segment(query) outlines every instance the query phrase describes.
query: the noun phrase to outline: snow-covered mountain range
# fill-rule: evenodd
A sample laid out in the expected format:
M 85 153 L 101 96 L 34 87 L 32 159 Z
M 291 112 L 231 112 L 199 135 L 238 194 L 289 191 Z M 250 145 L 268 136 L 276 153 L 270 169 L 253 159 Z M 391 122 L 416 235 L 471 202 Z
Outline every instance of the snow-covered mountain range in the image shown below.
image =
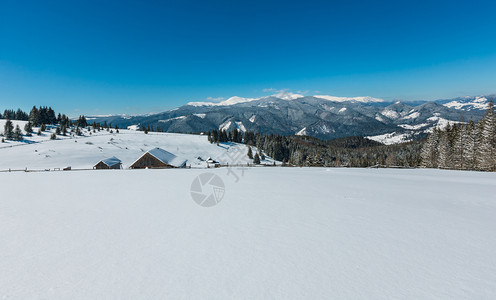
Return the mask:
M 220 102 L 191 102 L 183 106 L 161 113 L 144 116 L 118 116 L 93 118 L 98 122 L 106 121 L 121 127 L 133 126 L 137 128 L 141 126 L 151 126 L 162 129 L 166 132 L 204 132 L 215 129 L 231 130 L 236 128 L 242 131 L 246 130 L 268 134 L 296 135 L 307 135 L 323 139 L 330 139 L 348 136 L 365 136 L 384 143 L 397 143 L 423 137 L 435 127 L 472 119 L 477 120 L 481 118 L 492 96 L 481 96 L 432 101 L 402 102 L 404 101 L 389 102 L 382 99 L 370 97 L 340 97 L 324 95 L 305 96 L 288 92 L 282 92 L 271 96 L 256 98 L 233 97 Z

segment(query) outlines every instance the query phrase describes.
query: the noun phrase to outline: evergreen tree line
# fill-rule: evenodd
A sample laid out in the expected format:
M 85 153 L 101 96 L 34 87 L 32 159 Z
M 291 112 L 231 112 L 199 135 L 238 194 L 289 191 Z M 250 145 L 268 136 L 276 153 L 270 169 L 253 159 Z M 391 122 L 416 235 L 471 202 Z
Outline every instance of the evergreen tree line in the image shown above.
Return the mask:
M 48 124 L 52 125 L 59 124 L 69 126 L 71 126 L 71 122 L 69 118 L 64 114 L 60 114 L 56 115 L 55 111 L 50 107 L 43 107 L 37 108 L 35 105 L 31 110 L 29 114 L 28 121 L 30 121 L 33 126 L 40 126 L 43 124 L 48 125 Z
M 379 165 L 383 166 L 416 167 L 420 165 L 420 156 L 421 142 L 416 141 L 407 143 L 392 145 L 386 145 L 360 137 L 350 137 L 327 141 L 323 141 L 316 138 L 305 136 L 287 136 L 254 134 L 254 139 L 248 139 L 247 143 L 256 147 L 262 150 L 269 156 L 279 161 L 282 161 L 284 165 L 301 166 L 317 166 L 330 167 L 334 166 L 338 167 L 342 166 L 349 167 L 369 167 Z
M 0 112 L 0 119 L 16 120 L 25 121 L 30 121 L 33 126 L 41 126 L 41 124 L 52 125 L 65 123 L 68 126 L 72 125 L 69 119 L 65 114 L 61 115 L 60 113 L 56 117 L 55 111 L 50 107 L 42 107 L 38 108 L 34 106 L 29 114 L 25 112 L 20 109 L 15 110 L 5 109 L 2 115 Z
M 4 119 L 17 120 L 27 121 L 29 117 L 29 115 L 25 112 L 20 109 L 16 110 L 18 111 L 6 109 L 3 114 L 1 112 L 0 115 L 0 119 Z
M 465 124 L 461 123 L 447 126 L 443 129 L 435 128 L 426 140 L 422 148 L 421 156 L 423 167 L 432 168 L 468 170 L 496 171 L 496 120 L 494 110 L 493 101 L 490 101 L 489 107 L 484 116 L 479 122 L 475 122 L 471 121 Z
M 142 125 L 140 126 L 140 130 L 144 132 L 146 135 L 149 132 L 164 132 L 164 128 L 157 126 L 155 129 L 153 125 L 149 124 L 150 125 Z M 175 133 L 179 133 L 181 132 L 177 132 Z
M 82 135 L 82 129 L 87 127 L 91 135 L 91 130 L 90 125 L 84 115 L 82 115 L 75 121 L 70 120 L 65 114 L 59 114 L 56 116 L 55 111 L 50 107 L 39 107 L 34 106 L 29 114 L 26 113 L 19 109 L 17 111 L 11 110 L 5 110 L 3 114 L 0 114 L 0 118 L 3 118 L 7 119 L 4 128 L 3 134 L 4 138 L 3 139 L 19 141 L 23 140 L 23 136 L 21 128 L 18 126 L 14 127 L 11 120 L 15 120 L 28 121 L 24 127 L 25 136 L 32 136 L 33 132 L 33 127 L 39 127 L 37 135 L 41 135 L 43 131 L 46 131 L 48 125 L 57 125 L 55 133 L 51 134 L 51 139 L 56 139 L 57 135 L 67 136 L 68 131 L 77 135 Z M 112 124 L 108 124 L 106 121 L 102 124 L 93 122 L 93 132 L 99 131 L 102 129 L 110 130 Z M 116 132 L 119 133 L 118 127 L 116 125 L 115 128 Z
M 228 132 L 225 130 L 218 130 L 214 129 L 214 130 L 208 132 L 208 140 L 212 143 L 227 142 L 231 142 L 242 143 L 243 141 L 243 135 L 241 131 L 237 129 Z M 246 134 L 248 134 L 247 132 L 245 135 L 245 140 L 246 138 Z
M 248 157 L 258 163 L 265 158 L 263 153 L 287 165 L 298 166 L 322 166 L 326 167 L 335 166 L 360 167 L 368 167 L 376 165 L 406 167 L 418 167 L 420 163 L 420 155 L 422 143 L 418 141 L 393 145 L 386 145 L 361 137 L 349 137 L 326 141 L 307 136 L 296 136 L 266 135 L 249 131 L 243 132 L 236 130 L 229 132 L 222 130 L 213 130 L 208 132 L 208 138 L 211 143 L 228 142 L 237 142 L 256 147 L 262 151 L 254 154 L 250 148 L 248 152 Z

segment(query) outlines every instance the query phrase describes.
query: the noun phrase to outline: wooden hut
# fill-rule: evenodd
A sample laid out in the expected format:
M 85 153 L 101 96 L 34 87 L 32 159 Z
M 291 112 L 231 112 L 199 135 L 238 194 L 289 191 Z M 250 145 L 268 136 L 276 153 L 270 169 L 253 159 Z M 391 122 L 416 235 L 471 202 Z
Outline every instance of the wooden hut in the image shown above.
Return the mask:
M 111 157 L 111 158 L 104 159 L 98 162 L 93 168 L 94 169 L 121 169 L 122 163 L 119 159 L 115 157 Z
M 207 167 L 216 167 L 214 168 L 220 167 L 220 163 L 217 161 L 209 157 L 206 161 L 207 165 Z
M 186 166 L 186 160 L 182 159 L 171 153 L 167 151 L 160 148 L 155 148 L 150 150 L 144 154 L 136 161 L 129 167 L 132 169 L 157 168 L 182 168 Z

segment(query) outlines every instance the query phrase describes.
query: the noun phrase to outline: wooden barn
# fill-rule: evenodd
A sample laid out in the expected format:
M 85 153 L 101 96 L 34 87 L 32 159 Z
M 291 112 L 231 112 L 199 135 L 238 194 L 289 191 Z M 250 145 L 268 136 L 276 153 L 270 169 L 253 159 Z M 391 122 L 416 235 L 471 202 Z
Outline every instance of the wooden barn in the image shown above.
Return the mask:
M 132 169 L 157 168 L 185 168 L 187 160 L 182 159 L 171 153 L 167 151 L 160 148 L 155 148 L 150 150 L 144 154 L 136 161 L 129 167 Z
M 104 159 L 98 162 L 93 168 L 94 169 L 121 169 L 122 163 L 119 159 L 115 157 L 111 157 L 111 158 Z

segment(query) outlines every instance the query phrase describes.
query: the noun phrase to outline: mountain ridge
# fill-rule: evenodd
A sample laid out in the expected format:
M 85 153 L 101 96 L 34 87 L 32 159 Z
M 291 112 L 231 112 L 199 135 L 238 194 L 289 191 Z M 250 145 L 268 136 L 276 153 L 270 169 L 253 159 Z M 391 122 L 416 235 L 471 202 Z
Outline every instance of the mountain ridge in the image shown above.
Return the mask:
M 372 138 L 386 134 L 395 136 L 406 135 L 400 142 L 422 138 L 435 127 L 471 119 L 477 120 L 482 117 L 492 95 L 427 101 L 397 101 L 393 102 L 371 97 L 304 96 L 287 92 L 283 92 L 272 96 L 253 98 L 232 97 L 221 102 L 192 102 L 177 108 L 160 113 L 138 116 L 88 117 L 97 122 L 107 121 L 120 127 L 136 126 L 153 126 L 167 132 L 206 132 L 213 129 L 250 131 L 268 134 L 293 135 L 297 134 L 315 137 L 326 140 L 348 136 L 362 136 Z

